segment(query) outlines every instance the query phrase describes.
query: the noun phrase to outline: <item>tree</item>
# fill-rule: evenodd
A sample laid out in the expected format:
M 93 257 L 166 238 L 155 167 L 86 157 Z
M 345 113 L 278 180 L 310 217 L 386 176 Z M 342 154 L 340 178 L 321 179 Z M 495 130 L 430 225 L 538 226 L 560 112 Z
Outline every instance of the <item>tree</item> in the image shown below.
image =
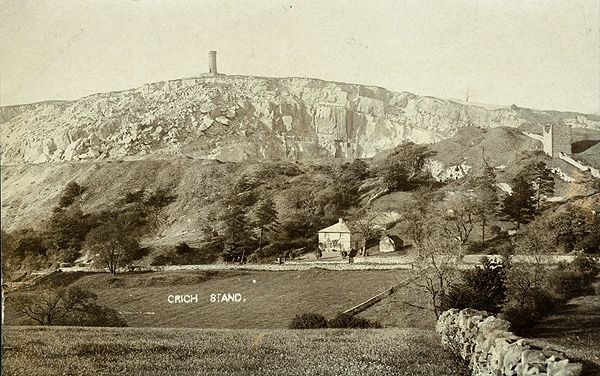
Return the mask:
M 517 254 L 532 255 L 536 256 L 536 255 L 555 252 L 556 245 L 553 240 L 553 236 L 550 230 L 550 225 L 548 219 L 545 217 L 540 217 L 527 224 L 521 232 L 516 238 L 514 248 Z
M 128 215 L 121 213 L 114 213 L 110 219 L 90 231 L 86 237 L 85 244 L 92 253 L 96 255 L 101 264 L 105 265 L 111 274 L 116 274 L 119 268 L 126 266 L 139 256 L 139 239 L 138 230 L 135 226 L 135 219 Z
M 261 249 L 263 245 L 264 235 L 265 231 L 276 231 L 277 226 L 279 225 L 278 218 L 278 213 L 274 202 L 269 198 L 259 201 L 255 208 L 253 213 L 254 217 L 254 225 L 258 228 L 259 234 L 259 239 L 258 248 Z
M 431 236 L 434 231 L 435 223 L 432 217 L 434 216 L 432 208 L 439 198 L 434 194 L 429 193 L 417 192 L 410 199 L 402 201 L 399 208 L 402 217 L 399 224 L 401 231 L 409 237 L 413 244 L 417 245 L 421 244 L 424 240 Z
M 506 219 L 515 223 L 519 228 L 521 224 L 529 223 L 533 219 L 535 210 L 535 202 L 533 197 L 535 193 L 531 184 L 527 182 L 523 176 L 519 175 L 513 180 L 512 193 L 504 198 L 502 208 L 502 214 Z
M 531 183 L 534 193 L 536 210 L 539 210 L 541 201 L 554 193 L 554 187 L 555 185 L 554 178 L 550 169 L 548 169 L 546 163 L 542 161 L 536 163 L 532 163 L 525 167 L 521 172 L 526 180 Z
M 20 293 L 10 296 L 11 303 L 17 313 L 21 314 L 30 322 L 40 325 L 67 325 L 90 326 L 127 326 L 115 310 L 101 306 L 96 303 L 97 296 L 93 293 L 75 286 L 71 287 L 41 290 L 25 293 Z
M 475 214 L 481 224 L 482 236 L 482 244 L 485 244 L 485 233 L 486 227 L 496 212 L 498 203 L 498 199 L 496 183 L 496 175 L 493 167 L 490 166 L 486 163 L 482 173 L 475 178 L 474 182 L 476 195 L 476 199 L 474 203 Z
M 460 193 L 455 193 L 444 202 L 442 202 L 437 210 L 437 215 L 436 217 L 438 225 L 442 230 L 442 234 L 450 239 L 455 239 L 459 241 L 461 246 L 467 242 L 475 225 L 475 221 L 476 209 L 474 197 Z
M 390 159 L 383 167 L 383 180 L 387 187 L 391 191 L 402 191 L 409 190 L 411 186 L 409 179 L 409 173 L 406 167 L 399 163 Z
M 378 174 L 383 177 L 385 183 L 390 191 L 404 191 L 413 189 L 431 180 L 431 176 L 423 169 L 427 160 L 436 154 L 425 145 L 418 145 L 411 142 L 406 142 L 396 147 L 392 153 L 385 158 L 378 168 Z
M 462 272 L 461 282 L 452 284 L 446 295 L 442 296 L 442 301 L 443 309 L 458 308 L 458 309 L 471 308 L 479 310 L 484 310 L 493 313 L 500 313 L 506 297 L 506 289 L 504 285 L 505 273 L 505 269 L 502 263 L 491 261 L 484 256 L 482 265 Z
M 60 261 L 71 262 L 78 258 L 83 243 L 88 232 L 92 226 L 88 216 L 83 213 L 79 205 L 73 205 L 56 211 L 51 216 L 46 227 L 46 235 L 49 247 L 52 250 L 54 258 Z
M 363 180 L 368 178 L 370 174 L 369 167 L 368 163 L 366 162 L 362 159 L 355 159 L 349 164 L 348 168 L 358 179 Z
M 2 270 L 5 275 L 9 275 L 23 268 L 31 270 L 37 269 L 46 266 L 48 259 L 48 251 L 46 241 L 41 233 L 29 228 L 18 230 L 8 233 L 2 230 Z
M 238 259 L 244 262 L 245 257 L 251 253 L 253 249 L 253 242 L 254 240 L 250 233 L 245 211 L 243 207 L 238 205 L 233 205 L 226 210 L 221 218 L 224 226 L 223 233 L 224 244 L 223 257 L 226 261 L 232 261 Z
M 376 213 L 367 213 L 363 215 L 358 220 L 354 221 L 354 224 L 358 230 L 363 236 L 365 240 L 366 248 L 371 246 L 378 242 L 382 235 L 382 229 L 375 224 L 375 220 L 377 215 Z
M 595 226 L 596 217 L 592 211 L 575 205 L 568 205 L 565 210 L 557 214 L 550 222 L 550 228 L 554 236 L 557 245 L 562 245 L 568 253 L 573 250 L 579 245 L 588 243 L 588 239 L 593 232 L 597 231 L 597 226 Z
M 456 278 L 458 271 L 457 266 L 460 259 L 460 255 L 457 251 L 459 247 L 458 241 L 437 237 L 430 237 L 417 246 L 417 256 L 413 267 L 413 276 L 415 285 L 425 291 L 429 299 L 429 307 L 415 306 L 417 305 L 405 303 L 420 308 L 427 308 L 431 310 L 437 318 L 443 310 L 443 298 L 447 293 L 449 288 Z

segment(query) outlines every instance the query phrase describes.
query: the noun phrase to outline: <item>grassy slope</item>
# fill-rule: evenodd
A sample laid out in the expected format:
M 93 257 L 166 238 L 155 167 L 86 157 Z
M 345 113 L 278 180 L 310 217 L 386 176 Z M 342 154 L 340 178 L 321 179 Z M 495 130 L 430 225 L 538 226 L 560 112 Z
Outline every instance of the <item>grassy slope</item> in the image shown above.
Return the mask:
M 263 272 L 259 271 L 188 272 L 161 272 L 137 274 L 122 274 L 114 278 L 107 274 L 95 274 L 82 276 L 74 283 L 97 293 L 100 302 L 121 311 L 130 326 L 224 328 L 285 328 L 294 315 L 305 312 L 317 312 L 329 317 L 356 305 L 406 278 L 408 272 L 396 270 L 382 271 L 330 271 L 314 269 L 306 271 Z M 210 303 L 210 293 L 240 293 L 247 301 L 239 303 Z M 198 294 L 199 303 L 181 304 L 168 304 L 167 297 L 171 294 Z M 421 296 L 408 288 L 401 292 L 404 299 L 414 302 L 420 302 Z M 20 324 L 10 309 L 10 298 L 8 301 L 6 324 Z M 399 317 L 414 316 L 415 312 L 408 309 L 394 314 Z M 411 326 L 432 328 L 431 322 L 425 321 Z
M 600 375 L 600 294 L 600 279 L 595 284 L 596 294 L 583 296 L 572 299 L 556 313 L 544 319 L 535 328 L 531 335 L 537 344 L 550 347 L 564 352 L 584 365 L 584 375 Z
M 10 327 L 3 330 L 4 355 L 3 353 L 4 375 L 56 375 L 60 374 L 101 375 L 125 374 L 130 375 L 221 375 L 225 374 L 244 375 L 459 375 L 461 371 L 441 348 L 438 336 L 432 331 L 409 329 L 349 330 L 313 330 L 303 331 L 281 330 L 228 330 L 132 328 L 119 329 L 103 328 L 68 328 Z
M 223 208 L 223 200 L 228 194 L 233 183 L 243 175 L 253 176 L 264 183 L 262 189 L 279 195 L 287 189 L 302 183 L 308 186 L 314 185 L 315 189 L 323 186 L 323 174 L 314 169 L 311 162 L 304 164 L 295 164 L 291 162 L 264 162 L 222 163 L 215 161 L 180 159 L 163 160 L 113 161 L 2 166 L 2 228 L 8 230 L 32 226 L 50 217 L 53 207 L 57 205 L 61 192 L 69 181 L 76 181 L 87 188 L 80 200 L 84 212 L 103 210 L 118 202 L 126 193 L 143 188 L 151 190 L 162 188 L 170 189 L 177 199 L 164 210 L 162 224 L 158 236 L 148 240 L 153 244 L 176 244 L 180 241 L 196 242 L 202 238 L 200 230 L 207 222 L 213 224 Z M 297 167 L 302 174 L 296 176 L 278 175 L 284 166 Z M 273 176 L 265 176 L 267 168 Z

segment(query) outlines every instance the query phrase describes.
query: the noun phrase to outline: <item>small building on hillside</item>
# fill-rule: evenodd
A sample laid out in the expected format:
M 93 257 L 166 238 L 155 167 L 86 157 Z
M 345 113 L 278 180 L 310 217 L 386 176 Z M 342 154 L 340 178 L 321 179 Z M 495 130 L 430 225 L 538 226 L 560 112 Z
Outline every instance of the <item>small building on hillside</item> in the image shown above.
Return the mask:
M 348 253 L 353 249 L 358 250 L 365 246 L 365 240 L 362 232 L 347 222 L 340 218 L 338 223 L 318 231 L 319 248 L 323 251 L 330 252 L 340 252 L 344 251 Z
M 380 240 L 379 245 L 379 252 L 384 253 L 393 252 L 399 250 L 404 246 L 404 242 L 399 236 L 395 235 L 390 235 L 384 234 Z

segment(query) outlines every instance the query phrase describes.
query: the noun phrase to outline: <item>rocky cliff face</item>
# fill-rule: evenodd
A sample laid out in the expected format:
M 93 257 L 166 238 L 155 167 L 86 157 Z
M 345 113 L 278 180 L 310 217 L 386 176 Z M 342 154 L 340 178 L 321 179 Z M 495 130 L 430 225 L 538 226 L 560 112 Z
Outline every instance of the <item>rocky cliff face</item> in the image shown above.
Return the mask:
M 519 108 L 515 106 L 492 109 L 430 97 L 419 96 L 406 92 L 398 93 L 375 87 L 301 78 L 268 78 L 237 76 L 206 76 L 148 84 L 136 89 L 92 95 L 75 101 L 61 101 L 0 108 L 0 124 L 2 136 L 2 164 L 36 163 L 85 160 L 166 158 L 170 156 L 183 156 L 234 161 L 238 160 L 279 158 L 300 159 L 335 157 L 370 157 L 405 140 L 421 143 L 434 142 L 451 137 L 461 128 L 475 126 L 484 128 L 503 126 L 515 127 L 528 124 L 561 120 L 575 127 L 600 129 L 600 116 L 574 113 L 546 112 Z

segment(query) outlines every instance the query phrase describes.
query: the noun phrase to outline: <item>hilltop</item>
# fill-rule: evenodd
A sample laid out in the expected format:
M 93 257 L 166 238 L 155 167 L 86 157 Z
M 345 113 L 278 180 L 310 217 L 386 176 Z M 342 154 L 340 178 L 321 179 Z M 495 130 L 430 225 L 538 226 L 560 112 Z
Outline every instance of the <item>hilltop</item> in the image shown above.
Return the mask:
M 405 139 L 418 143 L 430 143 L 450 138 L 462 128 L 520 127 L 547 122 L 563 121 L 573 127 L 600 130 L 600 116 L 570 112 L 540 111 L 517 107 L 484 106 L 402 92 L 394 92 L 378 87 L 305 78 L 276 78 L 218 75 L 159 82 L 124 91 L 95 94 L 73 101 L 53 101 L 0 108 L 0 125 L 2 132 L 2 164 L 40 163 L 49 162 L 142 159 L 183 157 L 232 161 L 281 158 L 286 159 L 307 159 L 341 157 L 354 158 L 367 158 L 394 147 Z

